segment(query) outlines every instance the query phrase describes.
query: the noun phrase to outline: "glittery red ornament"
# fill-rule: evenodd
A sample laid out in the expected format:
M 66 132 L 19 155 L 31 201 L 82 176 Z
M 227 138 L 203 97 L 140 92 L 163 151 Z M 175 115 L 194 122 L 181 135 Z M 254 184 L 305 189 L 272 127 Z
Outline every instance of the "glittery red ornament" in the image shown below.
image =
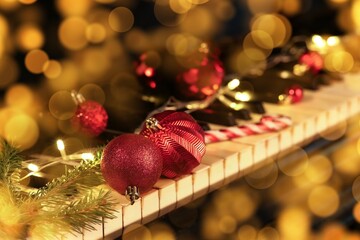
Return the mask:
M 108 117 L 107 113 L 101 104 L 94 101 L 87 100 L 78 104 L 77 108 L 72 120 L 74 127 L 78 129 L 82 132 L 88 135 L 96 136 L 102 133 L 105 129 L 107 125 Z
M 205 53 L 204 53 L 202 58 L 196 66 L 189 69 L 188 70 L 177 75 L 176 82 L 176 89 L 181 98 L 188 100 L 202 100 L 217 93 L 223 81 L 224 75 L 224 69 L 221 62 L 217 57 L 210 54 L 207 48 Z
M 128 133 L 118 136 L 109 142 L 104 149 L 101 164 L 101 170 L 104 178 L 108 185 L 121 194 L 128 196 L 132 203 L 140 196 L 137 194 L 143 194 L 150 190 L 160 177 L 163 165 L 163 159 L 159 148 L 149 139 L 141 135 Z
M 140 133 L 154 142 L 160 148 L 164 161 L 163 166 L 162 175 L 171 178 L 190 173 L 194 167 L 198 166 L 205 152 L 204 132 L 198 123 L 188 114 L 184 112 L 178 112 L 168 110 L 154 115 L 146 120 L 146 124 L 143 128 Z
M 315 74 L 316 74 L 323 68 L 324 62 L 323 58 L 322 57 L 319 53 L 314 51 L 309 51 L 311 52 L 307 52 L 300 56 L 299 61 L 299 62 L 308 66 L 311 71 Z

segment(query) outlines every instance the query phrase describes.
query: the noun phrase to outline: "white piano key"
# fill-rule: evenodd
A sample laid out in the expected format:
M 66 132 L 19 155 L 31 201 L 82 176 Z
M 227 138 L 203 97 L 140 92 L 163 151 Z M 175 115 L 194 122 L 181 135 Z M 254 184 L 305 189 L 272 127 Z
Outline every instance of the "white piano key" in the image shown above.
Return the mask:
M 190 174 L 186 174 L 188 175 L 181 176 L 175 179 L 174 179 L 176 183 L 176 191 L 177 199 L 176 208 L 183 206 L 191 201 L 193 197 L 193 186 L 192 188 L 193 182 L 193 176 Z
M 203 196 L 209 192 L 209 166 L 201 163 L 201 164 L 194 168 L 192 172 L 193 182 L 193 200 Z
M 141 222 L 142 216 L 141 201 L 139 198 L 138 200 L 133 203 L 135 204 L 130 205 L 128 199 L 127 202 L 128 205 L 123 206 L 123 227 L 129 226 L 131 224 L 140 224 Z
M 157 189 L 152 189 L 141 197 L 141 205 L 142 215 L 141 224 L 145 224 L 156 219 L 159 216 L 160 212 L 160 205 L 159 193 Z
M 162 178 L 157 181 L 157 182 L 154 186 L 154 188 L 158 189 L 159 197 L 159 203 L 160 209 L 159 216 L 165 215 L 167 213 L 175 209 L 176 205 L 176 185 L 175 181 L 171 179 Z
M 225 176 L 224 170 L 225 168 L 224 163 L 224 159 L 218 157 L 207 153 L 206 152 L 202 160 L 202 163 L 209 166 L 209 192 L 210 192 L 219 188 L 223 186 L 226 183 L 224 182 Z
M 207 145 L 207 153 L 211 155 L 219 157 L 224 159 L 224 166 L 225 184 L 226 184 L 234 180 L 238 177 L 239 169 L 239 153 L 243 148 L 247 148 L 250 146 L 242 144 L 241 144 L 231 141 L 225 141 L 214 144 L 211 144 Z

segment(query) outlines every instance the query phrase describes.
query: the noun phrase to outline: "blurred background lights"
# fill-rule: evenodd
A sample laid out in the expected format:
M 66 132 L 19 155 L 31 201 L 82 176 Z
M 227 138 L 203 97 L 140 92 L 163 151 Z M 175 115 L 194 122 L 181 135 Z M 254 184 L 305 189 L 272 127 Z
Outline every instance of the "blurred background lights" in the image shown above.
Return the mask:
M 28 108 L 34 107 L 34 95 L 32 91 L 27 85 L 23 84 L 17 84 L 13 85 L 9 88 L 8 89 L 5 96 L 5 102 L 8 106 L 19 109 L 24 110 L 28 110 Z
M 119 7 L 114 9 L 113 9 L 109 15 L 108 21 L 110 26 L 114 31 L 119 32 L 125 32 L 131 29 L 134 23 L 134 16 L 130 9 L 123 7 Z
M 21 149 L 28 149 L 32 147 L 37 141 L 39 137 L 39 129 L 37 123 L 34 119 L 29 116 L 25 114 L 18 114 L 9 119 L 6 123 L 4 127 L 4 135 L 5 139 L 12 143 Z
M 62 71 L 62 67 L 59 61 L 55 60 L 48 60 L 44 65 L 44 74 L 47 78 L 52 79 L 59 77 Z
M 20 26 L 17 30 L 16 39 L 18 44 L 20 48 L 26 51 L 34 49 L 38 49 L 42 47 L 44 43 L 44 38 L 43 33 L 39 27 L 33 24 L 25 24 Z
M 78 50 L 84 48 L 87 44 L 86 31 L 88 24 L 85 19 L 78 17 L 70 17 L 62 21 L 59 27 L 58 32 L 59 37 L 60 41 L 63 45 L 65 47 L 71 50 Z
M 333 188 L 329 186 L 325 185 L 319 185 L 312 189 L 309 195 L 308 200 L 308 205 L 311 212 L 320 217 L 328 217 L 335 213 L 338 210 L 340 202 L 339 196 L 336 190 Z
M 58 91 L 52 95 L 49 101 L 49 110 L 52 115 L 57 119 L 62 120 L 70 119 L 73 115 L 75 111 L 76 107 L 76 104 L 75 104 L 71 95 L 70 92 L 66 91 Z
M 288 239 L 305 240 L 309 240 L 310 230 L 310 216 L 307 210 L 303 208 L 295 206 L 287 207 L 281 211 L 277 219 L 277 228 L 279 232 L 280 239 Z
M 257 240 L 257 230 L 254 226 L 246 224 L 245 224 L 241 226 L 237 232 L 237 238 L 235 239 L 240 240 L 244 239 L 251 240 Z
M 258 235 L 257 240 L 280 240 L 280 237 L 278 232 L 275 228 L 271 227 L 263 227 L 258 233 Z
M 100 43 L 104 41 L 107 35 L 105 27 L 102 24 L 98 23 L 92 23 L 87 26 L 85 34 L 88 41 L 92 43 Z
M 36 50 L 32 50 L 27 53 L 25 59 L 25 65 L 27 69 L 31 72 L 35 74 L 39 74 L 43 72 L 45 64 L 46 64 L 49 59 L 49 58 L 46 52 L 42 51 L 44 50 L 34 49 Z
M 78 0 L 74 1 L 70 0 L 56 0 L 56 4 L 59 11 L 65 16 L 84 16 L 92 6 L 93 5 L 93 1 L 91 0 Z

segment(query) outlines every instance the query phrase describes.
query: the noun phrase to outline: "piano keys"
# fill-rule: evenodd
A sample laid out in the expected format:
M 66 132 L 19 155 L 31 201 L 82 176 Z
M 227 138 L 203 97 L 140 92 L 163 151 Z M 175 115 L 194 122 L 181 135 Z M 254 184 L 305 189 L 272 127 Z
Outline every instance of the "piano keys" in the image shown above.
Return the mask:
M 142 195 L 140 199 L 136 201 L 134 205 L 127 204 L 125 197 L 114 192 L 115 196 L 119 203 L 115 219 L 108 220 L 101 226 L 96 226 L 96 231 L 90 232 L 84 231 L 83 235 L 72 236 L 68 239 L 113 239 L 120 236 L 131 227 L 148 223 L 164 215 L 241 177 L 257 169 L 263 165 L 274 161 L 279 154 L 283 154 L 295 147 L 302 146 L 312 141 L 321 135 L 349 121 L 360 113 L 360 88 L 352 87 L 353 81 L 359 81 L 360 74 L 349 74 L 344 76 L 344 81 L 334 83 L 330 85 L 321 86 L 319 90 L 315 91 L 305 90 L 303 101 L 292 105 L 281 105 L 269 103 L 264 103 L 266 112 L 272 114 L 281 114 L 291 117 L 293 122 L 291 126 L 280 131 L 228 140 L 216 143 L 207 144 L 207 149 L 200 165 L 193 170 L 191 174 L 172 179 L 161 178 L 151 191 Z M 225 127 L 209 123 L 210 129 L 217 129 Z M 260 118 L 261 114 L 252 114 L 252 122 Z M 250 122 L 245 120 L 236 120 L 239 125 Z

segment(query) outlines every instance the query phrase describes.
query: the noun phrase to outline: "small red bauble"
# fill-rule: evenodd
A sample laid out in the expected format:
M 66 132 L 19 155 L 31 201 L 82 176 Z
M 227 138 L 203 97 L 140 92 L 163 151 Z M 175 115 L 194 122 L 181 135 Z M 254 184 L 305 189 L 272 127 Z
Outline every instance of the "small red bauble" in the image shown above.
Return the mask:
M 176 78 L 176 88 L 177 92 L 180 96 L 178 97 L 187 100 L 203 100 L 217 93 L 223 81 L 224 75 L 224 69 L 221 62 L 215 54 L 211 53 L 208 44 L 202 43 L 199 47 L 198 52 L 194 53 L 193 59 L 190 58 L 189 62 L 192 62 L 194 66 L 190 68 L 186 71 L 179 73 Z
M 101 168 L 102 174 L 107 184 L 112 188 L 121 194 L 129 197 L 132 203 L 138 198 L 140 193 L 143 194 L 150 190 L 160 177 L 163 166 L 163 159 L 159 148 L 149 139 L 141 135 L 128 133 L 119 136 L 110 141 L 105 147 L 102 155 Z
M 187 113 L 168 110 L 154 115 L 146 120 L 146 126 L 143 127 L 140 133 L 154 142 L 159 148 L 163 157 L 164 163 L 162 173 L 162 175 L 171 178 L 190 173 L 194 167 L 198 166 L 205 152 L 204 132 L 198 123 Z
M 79 129 L 82 132 L 88 135 L 97 136 L 102 133 L 105 129 L 107 125 L 108 117 L 107 113 L 101 104 L 97 103 L 98 102 L 92 101 L 86 100 L 86 101 L 79 103 L 77 107 L 76 111 L 72 119 L 72 122 L 75 128 Z
M 314 51 L 310 51 L 310 52 L 305 53 L 299 57 L 299 62 L 308 66 L 311 71 L 315 74 L 316 74 L 323 68 L 324 62 L 324 61 L 322 57 L 319 53 Z
M 303 98 L 303 89 L 302 87 L 297 85 L 294 85 L 287 89 L 286 95 L 291 98 L 290 99 L 291 103 L 295 103 L 300 102 Z

